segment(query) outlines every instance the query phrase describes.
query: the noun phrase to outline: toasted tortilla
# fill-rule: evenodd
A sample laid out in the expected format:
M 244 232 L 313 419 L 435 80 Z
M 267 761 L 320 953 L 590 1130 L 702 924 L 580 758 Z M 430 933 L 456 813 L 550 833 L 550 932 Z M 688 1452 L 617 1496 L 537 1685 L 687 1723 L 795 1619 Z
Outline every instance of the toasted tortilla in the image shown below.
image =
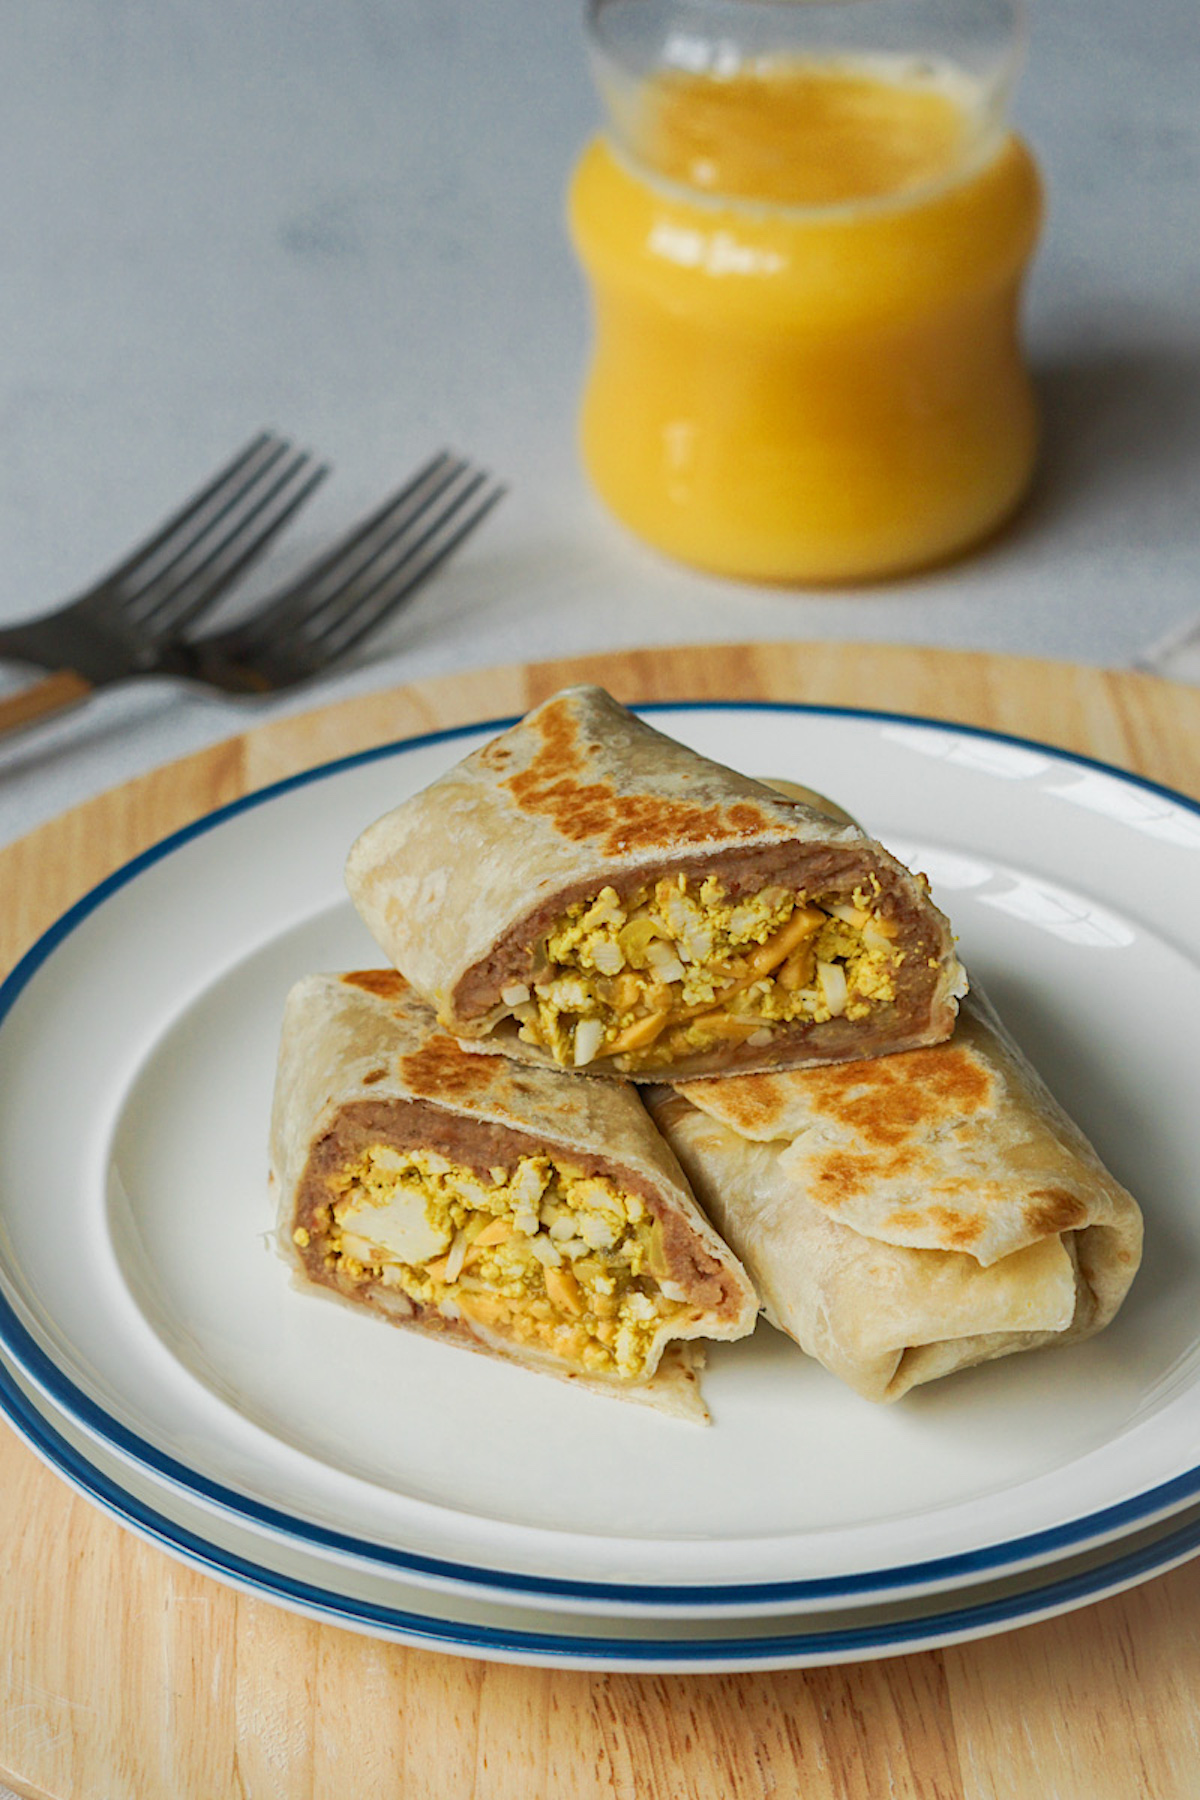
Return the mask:
M 632 1089 L 463 1053 L 395 970 L 308 976 L 291 991 L 285 1011 L 271 1127 L 271 1164 L 278 1205 L 277 1245 L 301 1290 L 326 1293 L 402 1326 L 552 1374 L 599 1393 L 636 1400 L 683 1417 L 707 1420 L 697 1376 L 704 1339 L 734 1339 L 753 1330 L 758 1304 L 749 1278 L 697 1206 L 672 1152 L 654 1129 Z M 349 1276 L 330 1254 L 330 1206 L 338 1176 L 371 1145 L 392 1152 L 426 1151 L 472 1173 L 482 1185 L 521 1156 L 550 1156 L 584 1177 L 602 1175 L 641 1200 L 653 1222 L 678 1308 L 657 1323 L 642 1379 L 592 1373 L 537 1345 L 523 1343 L 449 1307 L 440 1311 L 360 1266 Z
M 915 1386 L 983 1361 L 1036 1347 L 1080 1341 L 1108 1325 L 1123 1301 L 1141 1260 L 1142 1220 L 1139 1208 L 1055 1100 L 977 990 L 964 1004 L 954 1038 L 943 1044 L 857 1064 L 650 1089 L 648 1105 L 712 1220 L 752 1274 L 769 1320 L 858 1392 L 875 1401 L 892 1401 Z
M 697 888 L 710 875 L 735 899 L 777 885 L 850 905 L 854 893 L 869 890 L 897 947 L 894 1000 L 859 1016 L 795 1019 L 694 1053 L 682 1051 L 664 1069 L 604 1051 L 585 1060 L 589 1076 L 659 1080 L 856 1059 L 945 1039 L 953 1029 L 958 995 L 966 988 L 947 921 L 929 899 L 927 886 L 860 829 L 697 754 L 640 720 L 597 687 L 578 687 L 559 694 L 361 833 L 346 862 L 346 880 L 353 902 L 383 950 L 462 1042 L 522 1061 L 556 1066 L 551 1050 L 522 1036 L 511 995 L 536 986 L 548 936 L 569 907 L 612 889 L 620 899 L 664 877 L 684 875 Z

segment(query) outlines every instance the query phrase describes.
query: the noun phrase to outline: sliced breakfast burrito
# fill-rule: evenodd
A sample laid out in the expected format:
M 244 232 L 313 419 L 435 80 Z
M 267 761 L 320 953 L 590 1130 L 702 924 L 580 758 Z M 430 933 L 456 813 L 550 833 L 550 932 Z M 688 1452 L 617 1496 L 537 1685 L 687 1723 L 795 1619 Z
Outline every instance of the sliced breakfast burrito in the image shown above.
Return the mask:
M 527 1062 L 647 1080 L 841 1061 L 940 1041 L 951 1033 L 964 980 L 946 920 L 929 899 L 927 886 L 862 831 L 697 754 L 644 723 L 595 686 L 563 691 L 367 829 L 350 850 L 345 880 L 356 907 L 386 954 L 435 1008 L 440 1022 L 464 1042 Z
M 697 1207 L 672 1153 L 658 1135 L 632 1089 L 463 1053 L 394 970 L 309 976 L 291 991 L 285 1011 L 271 1130 L 272 1177 L 278 1191 L 280 1247 L 302 1289 L 323 1291 L 405 1326 L 692 1418 L 707 1418 L 697 1381 L 702 1338 L 735 1339 L 753 1330 L 758 1303 L 744 1271 Z
M 752 1274 L 769 1320 L 859 1393 L 875 1401 L 894 1400 L 918 1384 L 1015 1351 L 1079 1341 L 1106 1326 L 1121 1304 L 1141 1260 L 1141 1211 L 1048 1091 L 977 992 L 967 1000 L 952 1041 L 867 1062 L 650 1089 L 648 1104 L 710 1217 Z

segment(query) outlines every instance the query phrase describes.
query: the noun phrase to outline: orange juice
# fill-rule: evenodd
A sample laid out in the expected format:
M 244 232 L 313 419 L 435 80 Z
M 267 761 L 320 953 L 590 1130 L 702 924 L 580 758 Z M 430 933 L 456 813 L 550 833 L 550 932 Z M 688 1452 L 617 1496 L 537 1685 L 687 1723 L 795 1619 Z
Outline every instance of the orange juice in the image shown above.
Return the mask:
M 1011 511 L 1027 486 L 1035 457 L 1036 411 L 1016 332 L 1019 290 L 1040 224 L 1040 186 L 1030 154 L 1011 134 L 979 139 L 966 86 L 935 70 L 781 60 L 728 76 L 661 73 L 646 85 L 633 155 L 601 137 L 586 150 L 571 186 L 571 233 L 592 287 L 596 337 L 580 422 L 585 466 L 600 496 L 634 532 L 673 557 L 730 576 L 780 582 L 839 582 L 886 576 L 949 557 L 987 534 Z

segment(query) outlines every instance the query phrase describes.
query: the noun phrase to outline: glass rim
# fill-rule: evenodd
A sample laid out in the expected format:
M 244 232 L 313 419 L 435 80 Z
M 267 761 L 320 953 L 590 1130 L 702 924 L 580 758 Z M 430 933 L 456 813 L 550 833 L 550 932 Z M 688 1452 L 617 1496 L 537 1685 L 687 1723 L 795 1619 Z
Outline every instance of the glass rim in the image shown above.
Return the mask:
M 990 30 L 994 35 L 994 55 L 1007 66 L 1018 67 L 1023 57 L 1029 29 L 1029 0 L 932 0 L 585 0 L 583 25 L 594 48 L 619 65 L 630 66 L 631 58 L 623 53 L 618 33 L 610 27 L 616 15 L 648 14 L 655 9 L 678 20 L 693 19 L 699 27 L 703 21 L 737 36 L 737 25 L 777 23 L 786 18 L 796 22 L 821 16 L 826 20 L 875 17 L 901 23 L 906 13 L 915 15 L 940 8 L 945 13 L 938 26 L 948 34 Z
M 832 14 L 854 11 L 899 12 L 928 5 L 931 0 L 658 0 L 672 10 L 702 12 L 728 16 L 796 14 L 826 11 Z M 1027 0 L 956 0 L 955 13 L 991 13 L 1006 17 L 1015 23 L 1026 19 L 1028 11 Z M 646 7 L 655 4 L 657 0 L 585 0 L 585 14 L 589 22 L 618 6 Z
M 623 163 L 680 199 L 718 208 L 761 207 L 763 200 L 751 193 L 694 185 L 675 172 L 656 166 L 643 134 L 646 93 L 659 78 L 677 73 L 722 82 L 741 75 L 766 77 L 771 64 L 795 59 L 868 69 L 912 65 L 919 81 L 963 77 L 965 131 L 953 168 L 910 186 L 848 200 L 771 199 L 771 210 L 810 216 L 905 208 L 983 167 L 1005 139 L 1011 97 L 1026 52 L 1026 0 L 585 0 L 586 36 L 595 84 L 604 107 L 609 145 Z M 838 23 L 853 20 L 844 38 Z M 878 34 L 869 22 L 881 21 Z

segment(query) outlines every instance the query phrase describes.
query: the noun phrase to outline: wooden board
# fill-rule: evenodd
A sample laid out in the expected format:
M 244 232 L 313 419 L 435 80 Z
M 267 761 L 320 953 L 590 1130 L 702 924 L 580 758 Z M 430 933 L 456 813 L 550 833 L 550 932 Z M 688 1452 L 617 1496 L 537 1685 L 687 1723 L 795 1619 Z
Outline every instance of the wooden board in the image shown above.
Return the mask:
M 660 1677 L 530 1671 L 410 1651 L 307 1621 L 214 1584 L 132 1538 L 73 1495 L 0 1426 L 0 1777 L 24 1795 L 67 1800 L 639 1800 L 1176 1800 L 1200 1793 L 1200 1562 L 1081 1613 L 962 1648 L 845 1668 L 750 1676 Z M 104 795 L 0 854 L 0 962 L 6 969 L 61 910 L 134 853 L 213 807 L 297 769 L 392 738 L 523 709 L 571 680 L 600 680 L 623 699 L 764 697 L 890 709 L 994 727 L 1094 755 L 1200 797 L 1200 693 L 1136 675 L 982 655 L 862 645 L 788 643 L 629 653 L 448 677 L 268 725 Z

